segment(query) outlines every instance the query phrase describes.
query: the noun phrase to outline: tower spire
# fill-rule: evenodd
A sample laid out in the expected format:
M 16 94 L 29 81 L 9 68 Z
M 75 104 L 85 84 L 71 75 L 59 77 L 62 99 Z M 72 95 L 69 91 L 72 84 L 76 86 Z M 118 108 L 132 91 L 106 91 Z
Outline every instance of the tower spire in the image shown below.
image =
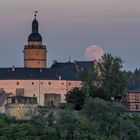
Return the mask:
M 39 26 L 38 22 L 36 18 L 36 16 L 38 12 L 39 11 L 35 11 L 34 14 L 35 19 L 33 20 L 32 25 L 32 33 L 38 33 L 38 26 Z
M 34 11 L 34 14 L 35 20 L 38 12 L 39 11 Z

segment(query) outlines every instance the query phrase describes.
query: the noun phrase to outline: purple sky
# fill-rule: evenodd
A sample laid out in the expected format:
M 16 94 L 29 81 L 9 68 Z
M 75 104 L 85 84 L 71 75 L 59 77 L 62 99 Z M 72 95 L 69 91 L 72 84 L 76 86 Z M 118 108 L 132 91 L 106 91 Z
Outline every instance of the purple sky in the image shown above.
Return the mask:
M 1 47 L 0 56 L 0 67 L 10 67 L 13 65 L 20 67 L 24 66 L 23 65 L 23 49 L 27 42 L 27 38 L 31 31 L 31 25 L 33 18 L 34 11 L 37 10 L 39 11 L 37 18 L 39 22 L 40 26 L 40 32 L 43 38 L 43 44 L 47 45 L 48 55 L 48 62 L 51 66 L 52 61 L 56 59 L 59 61 L 68 61 L 70 55 L 72 60 L 85 60 L 84 52 L 87 47 L 93 44 L 99 45 L 108 53 L 122 57 L 125 62 L 125 69 L 129 70 L 133 70 L 137 67 L 140 67 L 140 4 L 140 0 L 0 0 L 0 49 Z

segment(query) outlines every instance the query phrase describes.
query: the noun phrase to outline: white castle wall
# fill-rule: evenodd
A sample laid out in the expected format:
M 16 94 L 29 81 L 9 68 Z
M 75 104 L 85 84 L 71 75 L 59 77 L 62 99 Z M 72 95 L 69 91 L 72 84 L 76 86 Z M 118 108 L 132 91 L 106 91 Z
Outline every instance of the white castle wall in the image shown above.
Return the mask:
M 74 81 L 68 80 L 70 81 L 64 80 L 0 80 L 0 88 L 4 88 L 5 92 L 9 93 L 9 92 L 13 94 L 14 95 L 16 95 L 16 89 L 19 88 L 23 88 L 24 90 L 24 96 L 28 96 L 32 97 L 34 94 L 37 98 L 38 102 L 40 105 L 44 105 L 44 94 L 49 93 L 54 93 L 61 94 L 61 101 L 62 103 L 65 102 L 65 94 L 73 88 L 76 87 L 81 87 L 81 81 Z

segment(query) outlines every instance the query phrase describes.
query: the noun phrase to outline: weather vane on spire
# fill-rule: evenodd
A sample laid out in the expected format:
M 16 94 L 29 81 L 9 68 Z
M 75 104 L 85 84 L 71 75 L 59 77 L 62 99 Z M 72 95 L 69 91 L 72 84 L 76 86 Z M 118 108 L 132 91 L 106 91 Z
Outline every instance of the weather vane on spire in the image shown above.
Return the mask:
M 38 11 L 33 12 L 36 13 L 34 15 L 36 20 L 36 16 L 38 12 Z

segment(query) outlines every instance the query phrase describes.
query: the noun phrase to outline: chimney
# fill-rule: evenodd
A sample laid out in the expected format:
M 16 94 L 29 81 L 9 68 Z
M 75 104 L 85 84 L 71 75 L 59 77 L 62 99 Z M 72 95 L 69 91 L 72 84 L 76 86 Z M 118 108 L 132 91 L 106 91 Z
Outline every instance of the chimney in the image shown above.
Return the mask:
M 40 68 L 40 72 L 42 72 L 42 68 Z
M 74 62 L 75 66 L 78 62 L 76 59 Z
M 14 73 L 15 69 L 15 66 L 13 64 L 12 66 L 12 70 Z
M 59 75 L 58 79 L 61 80 L 61 75 Z
M 78 61 L 75 60 L 74 63 L 76 71 L 80 71 L 80 64 L 79 66 Z
M 57 60 L 53 60 L 53 65 L 55 65 L 58 61 Z

